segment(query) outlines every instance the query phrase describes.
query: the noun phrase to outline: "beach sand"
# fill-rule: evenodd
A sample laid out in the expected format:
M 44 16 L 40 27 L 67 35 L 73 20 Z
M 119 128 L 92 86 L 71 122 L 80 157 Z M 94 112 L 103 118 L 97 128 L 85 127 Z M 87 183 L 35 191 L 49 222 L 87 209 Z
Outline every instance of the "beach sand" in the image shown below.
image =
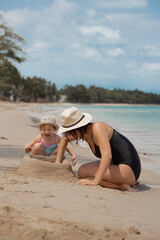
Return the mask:
M 86 162 L 97 160 L 93 155 L 88 148 L 83 148 L 79 146 L 73 146 L 77 156 L 77 164 L 72 170 L 70 167 L 70 157 L 66 154 L 67 159 L 65 164 L 58 171 L 54 166 L 57 164 L 34 159 L 32 167 L 32 159 L 24 154 L 24 145 L 38 134 L 38 129 L 33 127 L 27 116 L 29 110 L 18 110 L 19 107 L 33 106 L 36 104 L 20 103 L 14 103 L 0 102 L 0 240 L 28 240 L 32 239 L 37 240 L 48 240 L 55 239 L 72 240 L 86 240 L 90 239 L 95 240 L 105 239 L 116 240 L 156 240 L 160 239 L 160 188 L 156 187 L 160 185 L 160 176 L 148 170 L 143 169 L 139 180 L 140 184 L 136 187 L 141 190 L 137 193 L 125 192 L 99 187 L 101 186 L 83 186 L 76 184 L 78 180 L 75 175 L 80 165 Z M 145 157 L 141 157 L 142 162 L 145 161 Z M 30 162 L 25 162 L 27 157 Z

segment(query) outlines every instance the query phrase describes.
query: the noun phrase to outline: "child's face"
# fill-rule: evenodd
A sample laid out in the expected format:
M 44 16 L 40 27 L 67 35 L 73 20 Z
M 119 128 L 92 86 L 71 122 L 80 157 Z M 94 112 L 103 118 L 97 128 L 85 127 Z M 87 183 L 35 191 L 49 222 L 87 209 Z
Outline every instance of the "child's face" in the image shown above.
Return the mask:
M 40 128 L 42 135 L 43 133 L 43 137 L 45 137 L 49 139 L 52 135 L 53 137 L 53 134 L 55 130 L 55 128 L 51 125 L 45 124 L 47 125 L 42 125 L 41 130 Z

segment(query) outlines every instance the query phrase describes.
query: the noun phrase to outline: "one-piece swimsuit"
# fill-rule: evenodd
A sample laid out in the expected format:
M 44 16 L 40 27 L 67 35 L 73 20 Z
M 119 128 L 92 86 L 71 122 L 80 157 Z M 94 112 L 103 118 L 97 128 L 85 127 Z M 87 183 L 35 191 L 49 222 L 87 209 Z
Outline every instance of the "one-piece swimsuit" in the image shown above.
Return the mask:
M 52 153 L 57 147 L 56 139 L 56 135 L 54 133 L 54 142 L 51 144 L 47 144 L 43 142 L 42 141 L 42 135 L 40 141 L 42 147 L 44 151 L 44 155 L 46 156 L 50 156 Z
M 136 180 L 139 178 L 141 170 L 141 165 L 139 157 L 137 152 L 135 148 L 131 142 L 124 136 L 118 132 L 114 129 L 113 130 L 113 134 L 110 140 L 111 149 L 112 155 L 112 159 L 111 163 L 117 165 L 121 164 L 125 164 L 131 167 L 131 168 L 134 173 Z M 101 158 L 101 153 L 99 147 L 94 143 L 94 139 L 93 141 L 95 149 L 95 151 L 94 153 L 90 145 L 90 147 L 92 151 L 96 157 Z

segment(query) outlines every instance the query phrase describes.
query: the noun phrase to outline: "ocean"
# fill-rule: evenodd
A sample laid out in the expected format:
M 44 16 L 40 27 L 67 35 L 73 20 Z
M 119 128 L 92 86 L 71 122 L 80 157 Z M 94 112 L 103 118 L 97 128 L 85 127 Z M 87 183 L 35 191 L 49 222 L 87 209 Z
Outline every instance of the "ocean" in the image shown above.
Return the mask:
M 144 156 L 147 161 L 144 161 L 142 166 L 155 172 L 160 174 L 160 105 L 131 105 L 127 106 L 123 105 L 117 106 L 107 105 L 76 105 L 77 108 L 79 108 L 81 112 L 86 112 L 91 114 L 93 118 L 93 121 L 104 121 L 122 134 L 126 136 L 133 144 L 139 153 L 140 155 Z M 60 115 L 62 111 L 71 105 L 52 105 L 42 105 L 32 108 L 29 117 L 32 121 L 35 116 L 35 119 L 47 114 L 56 116 L 58 123 L 60 120 Z M 85 143 L 83 147 L 86 147 Z

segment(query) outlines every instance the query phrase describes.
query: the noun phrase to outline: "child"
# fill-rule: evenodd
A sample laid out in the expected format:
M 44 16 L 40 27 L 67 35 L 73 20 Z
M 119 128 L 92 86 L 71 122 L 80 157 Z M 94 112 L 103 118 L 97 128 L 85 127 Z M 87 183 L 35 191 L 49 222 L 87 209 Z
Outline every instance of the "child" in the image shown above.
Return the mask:
M 58 130 L 59 127 L 56 122 L 56 118 L 53 116 L 43 116 L 40 121 L 38 125 L 39 130 L 40 128 L 41 133 L 25 146 L 25 152 L 28 153 L 32 151 L 32 154 L 37 155 L 51 156 L 57 154 L 58 145 L 61 139 L 61 137 L 53 132 L 57 130 Z M 72 147 L 67 146 L 66 149 L 66 150 L 72 157 L 72 165 L 74 166 L 76 163 L 76 157 L 74 151 L 70 148 Z

